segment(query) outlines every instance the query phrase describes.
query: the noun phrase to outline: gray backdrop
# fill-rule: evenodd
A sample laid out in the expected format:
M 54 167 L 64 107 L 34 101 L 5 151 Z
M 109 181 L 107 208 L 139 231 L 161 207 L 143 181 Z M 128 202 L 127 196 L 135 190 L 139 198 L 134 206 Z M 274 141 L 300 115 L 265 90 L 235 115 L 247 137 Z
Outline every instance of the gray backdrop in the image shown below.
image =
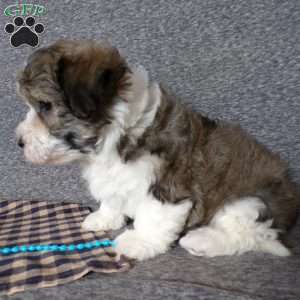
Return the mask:
M 300 9 L 300 0 L 246 0 L 242 1 L 222 0 L 181 1 L 177 0 L 152 1 L 128 0 L 123 1 L 107 0 L 93 1 L 31 1 L 45 4 L 48 10 L 47 15 L 36 20 L 45 24 L 45 31 L 41 36 L 41 47 L 61 38 L 77 38 L 108 39 L 133 63 L 140 63 L 150 71 L 151 77 L 159 80 L 191 107 L 204 112 L 210 116 L 239 122 L 261 141 L 289 161 L 294 178 L 300 179 Z M 158 269 L 156 278 L 160 278 L 161 293 L 167 293 L 166 278 L 173 277 L 174 283 L 168 283 L 168 291 L 178 291 L 173 295 L 193 295 L 200 292 L 193 282 L 198 280 L 206 282 L 202 288 L 208 295 L 212 291 L 205 284 L 213 284 L 212 293 L 221 293 L 225 297 L 226 291 L 220 292 L 219 287 L 230 288 L 236 300 L 241 290 L 245 292 L 244 298 L 272 293 L 278 297 L 293 296 L 300 289 L 292 285 L 298 265 L 292 260 L 289 268 L 285 262 L 268 257 L 251 255 L 241 258 L 205 260 L 196 268 L 197 258 L 182 258 L 183 250 L 178 250 L 181 256 L 163 256 L 151 263 L 142 263 L 132 274 L 129 283 L 119 275 L 99 285 L 93 278 L 70 286 L 75 289 L 74 298 L 89 295 L 90 287 L 100 287 L 98 293 L 103 293 L 103 285 L 115 290 L 119 288 L 127 297 L 133 290 L 143 295 L 146 290 L 156 287 L 152 274 L 154 268 Z M 15 142 L 14 129 L 25 113 L 25 108 L 15 94 L 15 74 L 32 50 L 28 45 L 15 49 L 10 46 L 8 34 L 0 29 L 0 197 L 6 199 L 35 199 L 84 201 L 92 203 L 84 184 L 79 178 L 79 171 L 76 166 L 54 167 L 37 167 L 25 162 Z M 137 290 L 137 284 L 141 286 L 139 270 L 149 275 L 144 292 Z M 181 284 L 175 284 L 179 279 L 181 283 L 184 277 L 188 282 L 185 290 L 181 290 Z M 1 0 L 1 10 L 16 1 Z M 2 15 L 0 27 L 13 20 Z M 274 272 L 284 266 L 286 273 L 275 276 Z M 260 282 L 261 264 L 266 273 Z M 68 288 L 58 290 L 69 295 Z M 281 295 L 275 288 L 285 291 Z M 35 296 L 27 293 L 26 299 Z M 178 273 L 179 264 L 183 274 Z M 42 296 L 47 297 L 47 289 Z M 174 266 L 174 259 L 178 260 Z M 192 269 L 194 273 L 187 273 Z M 261 288 L 262 281 L 265 287 Z

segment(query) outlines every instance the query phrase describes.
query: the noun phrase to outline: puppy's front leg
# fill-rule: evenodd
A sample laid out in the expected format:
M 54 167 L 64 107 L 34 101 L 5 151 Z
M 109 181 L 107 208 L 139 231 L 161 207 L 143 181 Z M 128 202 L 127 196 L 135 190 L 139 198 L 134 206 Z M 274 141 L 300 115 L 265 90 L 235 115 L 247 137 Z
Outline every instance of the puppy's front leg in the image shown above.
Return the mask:
M 120 229 L 125 223 L 125 217 L 122 211 L 123 203 L 122 199 L 115 198 L 113 199 L 105 200 L 101 202 L 100 208 L 96 211 L 92 213 L 87 216 L 82 224 L 82 228 L 89 231 L 114 230 Z
M 150 196 L 142 202 L 137 209 L 134 224 L 134 229 L 130 230 L 129 229 L 117 237 L 116 242 L 116 249 L 118 253 L 138 260 L 144 260 L 155 256 L 158 254 L 166 252 L 172 242 L 176 240 L 184 225 L 189 211 L 191 209 L 192 203 L 188 201 L 178 204 L 163 203 Z

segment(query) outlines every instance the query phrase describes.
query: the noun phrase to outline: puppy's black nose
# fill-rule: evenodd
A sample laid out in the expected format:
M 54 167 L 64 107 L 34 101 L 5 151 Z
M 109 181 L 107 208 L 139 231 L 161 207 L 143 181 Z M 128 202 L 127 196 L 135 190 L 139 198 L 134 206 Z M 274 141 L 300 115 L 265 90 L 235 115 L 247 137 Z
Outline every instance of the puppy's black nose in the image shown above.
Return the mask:
M 22 148 L 24 148 L 25 145 L 22 138 L 19 138 L 18 141 L 18 146 Z

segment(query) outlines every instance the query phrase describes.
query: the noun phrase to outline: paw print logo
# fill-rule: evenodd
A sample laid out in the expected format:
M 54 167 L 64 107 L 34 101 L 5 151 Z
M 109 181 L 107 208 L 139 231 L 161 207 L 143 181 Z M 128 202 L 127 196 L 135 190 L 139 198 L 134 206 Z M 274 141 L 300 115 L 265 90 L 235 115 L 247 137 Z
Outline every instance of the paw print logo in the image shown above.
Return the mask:
M 16 17 L 13 23 L 15 24 L 10 23 L 6 24 L 5 29 L 6 33 L 11 34 L 10 42 L 13 47 L 18 47 L 24 44 L 26 44 L 32 47 L 36 47 L 39 43 L 39 34 L 43 33 L 44 31 L 44 25 L 40 23 L 36 24 L 35 23 L 35 19 L 30 16 L 26 18 L 25 23 L 23 18 L 21 17 Z

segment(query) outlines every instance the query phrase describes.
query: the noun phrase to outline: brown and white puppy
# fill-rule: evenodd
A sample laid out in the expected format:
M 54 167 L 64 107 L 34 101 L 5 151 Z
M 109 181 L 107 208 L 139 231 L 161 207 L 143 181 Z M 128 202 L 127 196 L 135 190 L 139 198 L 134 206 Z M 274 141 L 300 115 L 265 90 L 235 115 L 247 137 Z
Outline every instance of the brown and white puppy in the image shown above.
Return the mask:
M 300 202 L 299 194 L 295 186 L 289 179 L 286 166 L 277 155 L 273 154 L 236 126 L 211 120 L 182 106 L 157 84 L 149 82 L 146 71 L 142 68 L 130 68 L 117 50 L 109 46 L 89 41 L 60 41 L 48 47 L 38 50 L 29 57 L 26 67 L 18 76 L 18 91 L 30 109 L 26 118 L 17 128 L 18 144 L 24 148 L 25 157 L 30 161 L 40 164 L 59 164 L 75 161 L 81 161 L 84 177 L 94 198 L 101 203 L 100 209 L 87 217 L 82 226 L 87 230 L 108 230 L 121 228 L 125 223 L 126 216 L 134 219 L 134 229 L 126 229 L 117 239 L 117 252 L 139 260 L 146 259 L 166 251 L 173 242 L 179 239 L 179 244 L 192 254 L 204 256 L 231 255 L 253 250 L 267 252 L 282 256 L 289 255 L 289 251 L 278 239 L 279 232 L 288 229 L 295 221 Z

